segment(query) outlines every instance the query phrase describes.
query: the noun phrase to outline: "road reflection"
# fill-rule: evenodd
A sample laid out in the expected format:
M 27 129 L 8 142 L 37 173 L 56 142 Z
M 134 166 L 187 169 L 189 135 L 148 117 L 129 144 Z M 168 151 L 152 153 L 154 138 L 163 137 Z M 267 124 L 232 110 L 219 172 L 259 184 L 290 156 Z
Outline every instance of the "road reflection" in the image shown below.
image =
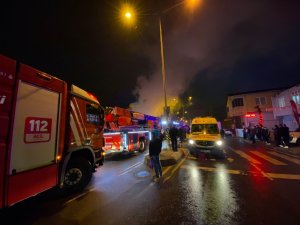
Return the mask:
M 187 179 L 186 186 L 187 209 L 189 213 L 193 220 L 198 222 L 201 221 L 205 224 L 234 224 L 237 222 L 235 217 L 236 213 L 239 209 L 236 198 L 236 194 L 233 188 L 233 185 L 230 176 L 226 171 L 225 165 L 220 164 L 216 166 L 218 172 L 212 173 L 204 171 L 191 167 L 188 171 L 189 175 Z

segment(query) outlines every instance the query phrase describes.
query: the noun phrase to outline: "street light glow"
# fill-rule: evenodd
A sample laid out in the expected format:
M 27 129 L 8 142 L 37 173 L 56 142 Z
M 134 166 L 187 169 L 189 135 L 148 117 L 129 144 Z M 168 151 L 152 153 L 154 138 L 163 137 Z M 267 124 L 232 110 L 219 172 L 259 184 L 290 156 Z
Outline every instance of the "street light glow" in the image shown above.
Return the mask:
M 193 11 L 197 8 L 198 8 L 201 3 L 202 5 L 203 0 L 185 0 L 186 7 L 189 11 Z
M 126 18 L 130 19 L 131 17 L 131 13 L 130 12 L 126 12 L 125 15 Z
M 135 25 L 136 10 L 135 9 L 133 6 L 127 3 L 121 6 L 119 10 L 119 18 L 124 24 L 128 26 L 132 26 Z

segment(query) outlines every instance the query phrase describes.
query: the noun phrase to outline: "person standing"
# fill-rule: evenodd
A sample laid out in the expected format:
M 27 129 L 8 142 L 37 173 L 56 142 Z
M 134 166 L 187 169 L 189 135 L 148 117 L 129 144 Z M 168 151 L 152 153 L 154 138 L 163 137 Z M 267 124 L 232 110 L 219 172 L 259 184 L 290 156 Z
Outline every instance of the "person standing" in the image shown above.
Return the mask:
M 273 130 L 274 134 L 275 144 L 276 146 L 280 146 L 281 142 L 280 139 L 279 126 L 277 125 L 275 125 L 275 128 Z
M 282 137 L 283 135 L 283 139 L 285 146 L 284 144 L 284 148 L 288 148 L 289 146 L 289 129 L 286 125 L 285 123 L 283 126 L 283 127 L 282 131 L 283 129 L 283 133 Z
M 171 140 L 172 149 L 173 151 L 177 151 L 177 138 L 179 134 L 179 132 L 175 125 L 173 125 L 169 131 L 170 136 Z
M 158 181 L 159 178 L 162 177 L 162 169 L 159 156 L 162 148 L 162 143 L 163 135 L 157 132 L 155 133 L 153 133 L 153 137 L 149 144 L 149 153 L 150 159 L 154 168 L 155 172 L 155 181 Z
M 280 145 L 278 146 L 283 147 L 285 146 L 284 137 L 284 131 L 285 133 L 283 125 L 281 123 L 279 126 L 279 131 Z
M 180 126 L 179 131 L 178 133 L 180 142 L 179 143 L 181 147 L 184 141 L 184 129 L 185 128 L 181 127 Z
M 256 127 L 252 127 L 254 128 L 251 128 L 250 135 L 250 140 L 252 140 L 252 144 L 255 144 L 256 142 L 255 138 L 256 134 Z
M 268 129 L 269 128 L 263 127 L 262 130 L 262 140 L 263 140 L 265 144 L 269 145 L 270 143 L 270 133 Z

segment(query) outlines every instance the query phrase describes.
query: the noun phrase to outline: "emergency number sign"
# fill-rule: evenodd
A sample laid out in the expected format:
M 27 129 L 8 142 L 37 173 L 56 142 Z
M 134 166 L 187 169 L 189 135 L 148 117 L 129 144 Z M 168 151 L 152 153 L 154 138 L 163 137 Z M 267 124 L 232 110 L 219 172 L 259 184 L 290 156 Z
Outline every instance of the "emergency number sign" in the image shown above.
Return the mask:
M 25 118 L 24 138 L 24 142 L 27 143 L 47 142 L 50 141 L 51 137 L 51 133 L 52 119 L 50 118 L 30 117 Z

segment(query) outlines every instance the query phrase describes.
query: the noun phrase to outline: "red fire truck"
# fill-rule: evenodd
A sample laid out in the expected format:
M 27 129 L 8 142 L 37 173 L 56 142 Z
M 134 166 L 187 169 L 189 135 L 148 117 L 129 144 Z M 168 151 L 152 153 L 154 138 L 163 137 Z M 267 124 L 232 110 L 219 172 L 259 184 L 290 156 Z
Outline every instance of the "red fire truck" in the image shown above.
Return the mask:
M 102 165 L 104 154 L 102 149 L 103 141 L 104 111 L 96 98 L 87 92 L 73 85 L 68 85 L 64 81 L 2 55 L 0 55 L 0 208 L 4 208 L 56 186 L 66 191 L 78 191 L 83 189 L 91 179 L 92 173 L 98 165 Z
M 126 153 L 130 153 L 138 151 L 141 152 L 145 150 L 148 144 L 151 139 L 151 132 L 155 129 L 159 129 L 159 118 L 121 108 L 119 107 L 109 107 L 106 109 L 105 130 L 104 135 L 105 143 L 104 150 L 107 154 Z

